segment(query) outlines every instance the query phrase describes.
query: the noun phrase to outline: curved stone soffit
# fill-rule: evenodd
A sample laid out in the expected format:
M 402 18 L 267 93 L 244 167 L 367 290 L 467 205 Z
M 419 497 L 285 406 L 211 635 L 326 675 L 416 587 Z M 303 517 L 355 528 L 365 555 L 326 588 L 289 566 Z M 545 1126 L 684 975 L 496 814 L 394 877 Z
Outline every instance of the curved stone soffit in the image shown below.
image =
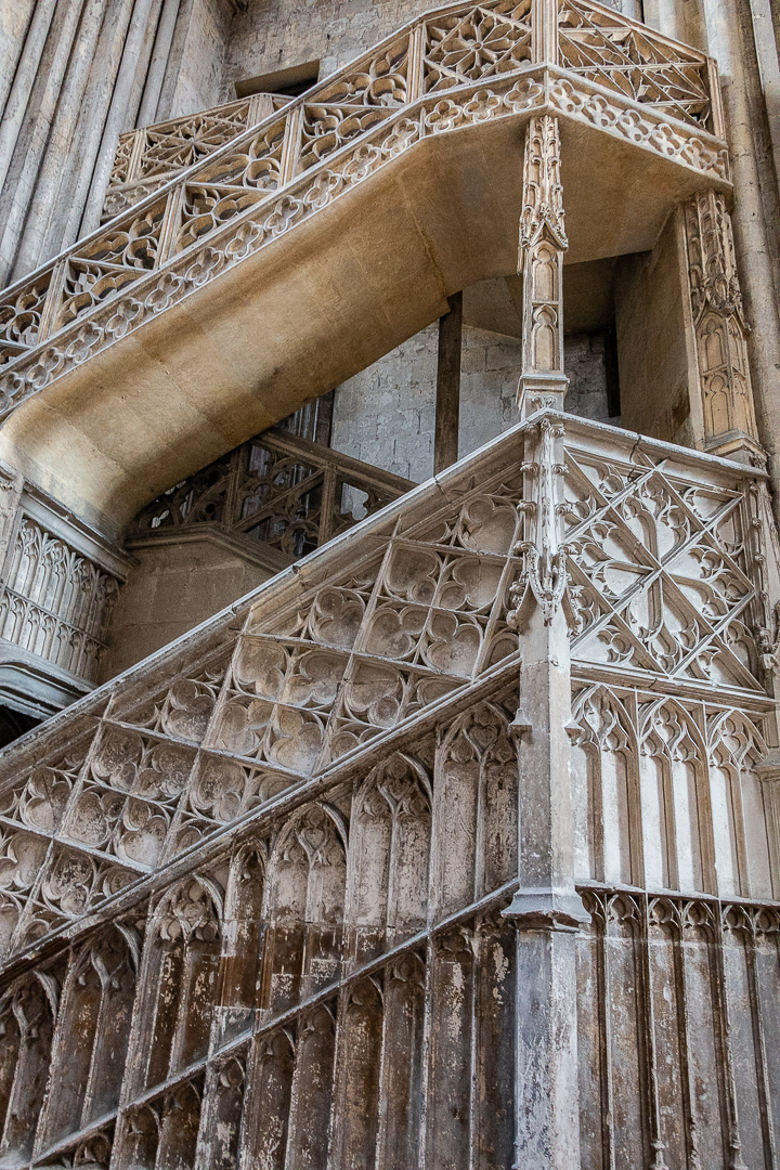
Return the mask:
M 674 162 L 723 187 L 730 179 L 714 67 L 709 58 L 586 0 L 544 0 L 541 11 L 557 13 L 557 37 L 535 26 L 533 1 L 487 0 L 486 4 L 451 7 L 427 14 L 345 69 L 211 155 L 46 266 L 0 294 L 0 360 L 7 363 L 0 377 L 0 419 L 27 399 L 294 228 L 426 140 L 511 117 L 521 122 L 543 111 L 586 124 Z
M 536 537 L 523 486 L 532 470 L 537 422 L 532 418 L 255 591 L 238 606 L 100 690 L 2 754 L 0 768 L 0 941 L 6 966 L 87 928 L 110 902 L 114 914 L 216 856 L 238 837 L 270 832 L 304 801 L 342 790 L 395 750 L 412 750 L 426 732 L 446 726 L 478 700 L 522 688 L 520 642 L 509 612 L 525 572 L 524 553 Z M 557 506 L 566 553 L 573 663 L 579 679 L 613 682 L 744 712 L 759 725 L 772 707 L 762 681 L 760 641 L 766 618 L 754 519 L 762 484 L 760 472 L 663 446 L 606 427 L 566 420 L 565 501 Z M 658 618 L 652 629 L 644 628 L 648 611 Z

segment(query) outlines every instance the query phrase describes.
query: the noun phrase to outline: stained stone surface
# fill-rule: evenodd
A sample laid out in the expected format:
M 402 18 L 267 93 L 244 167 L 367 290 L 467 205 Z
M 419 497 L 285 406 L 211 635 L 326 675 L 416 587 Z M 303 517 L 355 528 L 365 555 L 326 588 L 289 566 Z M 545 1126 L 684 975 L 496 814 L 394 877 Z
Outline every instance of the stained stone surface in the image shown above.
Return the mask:
M 773 70 L 764 1 L 490 0 L 429 11 L 399 0 L 247 5 L 238 0 L 43 0 L 0 15 L 0 261 L 21 280 L 0 295 L 0 697 L 16 711 L 47 720 L 0 754 L 0 1168 L 26 1170 L 736 1170 L 774 1167 L 780 1139 L 777 948 L 780 935 L 780 545 L 774 520 L 777 324 L 774 303 Z M 459 460 L 431 479 L 438 317 L 463 289 Z M 303 99 L 235 98 L 233 82 L 302 63 L 318 58 L 321 79 Z M 332 446 L 267 427 L 334 387 Z M 107 189 L 119 215 L 96 231 Z

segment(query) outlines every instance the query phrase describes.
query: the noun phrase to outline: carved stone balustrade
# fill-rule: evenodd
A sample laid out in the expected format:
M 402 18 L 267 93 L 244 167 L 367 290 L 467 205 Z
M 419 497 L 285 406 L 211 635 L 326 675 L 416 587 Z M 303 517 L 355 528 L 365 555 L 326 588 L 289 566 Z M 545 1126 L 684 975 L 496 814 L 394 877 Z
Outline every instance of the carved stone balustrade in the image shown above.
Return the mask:
M 0 697 L 13 708 L 37 717 L 47 716 L 86 694 L 98 679 L 107 644 L 107 632 L 115 602 L 129 565 L 127 557 L 66 513 L 61 507 L 7 468 L 0 469 Z
M 98 690 L 0 755 L 0 1027 L 0 1165 L 102 1167 L 383 1166 L 472 1167 L 699 1166 L 722 1170 L 771 1164 L 776 1054 L 771 1035 L 780 919 L 776 864 L 777 709 L 772 656 L 766 650 L 778 583 L 763 471 L 543 410 L 310 555 L 222 615 Z
M 8 461 L 113 537 L 151 498 L 357 371 L 442 314 L 448 294 L 486 277 L 515 272 L 524 130 L 532 118 L 558 120 L 561 174 L 577 170 L 578 180 L 566 200 L 567 263 L 652 249 L 673 205 L 704 191 L 729 192 L 729 171 L 715 71 L 708 58 L 590 0 L 490 0 L 431 11 L 263 121 L 237 135 L 58 258 L 0 294 L 0 337 L 5 365 L 0 376 L 0 450 Z M 165 147 L 141 149 L 140 159 L 168 158 Z M 634 193 L 630 216 L 624 213 L 624 185 Z
M 269 115 L 284 108 L 291 99 L 281 94 L 258 93 L 243 99 L 215 107 L 205 111 L 132 130 L 120 135 L 103 209 L 102 221 L 113 218 L 235 138 L 243 131 L 261 122 Z
M 412 482 L 319 444 L 280 430 L 272 430 L 258 436 L 156 499 L 136 518 L 128 533 L 129 548 L 154 536 L 216 529 L 239 539 L 259 543 L 279 556 L 279 568 L 319 547 L 413 488 Z

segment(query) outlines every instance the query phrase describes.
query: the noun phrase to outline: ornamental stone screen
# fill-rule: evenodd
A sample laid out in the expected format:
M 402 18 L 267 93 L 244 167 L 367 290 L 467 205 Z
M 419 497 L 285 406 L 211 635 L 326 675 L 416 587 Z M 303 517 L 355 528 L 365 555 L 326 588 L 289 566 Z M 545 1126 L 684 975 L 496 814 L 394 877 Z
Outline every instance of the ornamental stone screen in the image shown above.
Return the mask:
M 0 1169 L 44 1170 L 774 1170 L 780 1158 L 778 943 L 780 939 L 780 542 L 777 534 L 780 334 L 775 306 L 777 190 L 769 8 L 760 0 L 521 0 L 425 7 L 410 0 L 256 4 L 235 0 L 41 0 L 0 15 L 0 260 L 9 285 L 0 295 L 0 914 Z M 321 77 L 304 93 L 254 92 L 246 77 L 271 81 L 317 59 Z

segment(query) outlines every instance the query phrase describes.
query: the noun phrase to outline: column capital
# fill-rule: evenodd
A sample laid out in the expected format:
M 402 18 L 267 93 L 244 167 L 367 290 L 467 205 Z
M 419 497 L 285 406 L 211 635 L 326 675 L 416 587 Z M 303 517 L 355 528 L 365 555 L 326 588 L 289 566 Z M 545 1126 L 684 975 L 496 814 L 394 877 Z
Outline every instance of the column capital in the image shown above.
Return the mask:
M 520 888 L 515 892 L 511 904 L 503 912 L 503 917 L 512 920 L 518 930 L 536 930 L 574 932 L 591 921 L 591 917 L 585 907 L 581 897 L 575 889 L 564 890 L 551 887 L 533 887 L 531 888 Z
M 569 385 L 569 378 L 561 372 L 532 372 L 522 374 L 518 382 L 517 403 L 521 419 L 525 419 L 541 410 L 563 411 L 565 398 Z

